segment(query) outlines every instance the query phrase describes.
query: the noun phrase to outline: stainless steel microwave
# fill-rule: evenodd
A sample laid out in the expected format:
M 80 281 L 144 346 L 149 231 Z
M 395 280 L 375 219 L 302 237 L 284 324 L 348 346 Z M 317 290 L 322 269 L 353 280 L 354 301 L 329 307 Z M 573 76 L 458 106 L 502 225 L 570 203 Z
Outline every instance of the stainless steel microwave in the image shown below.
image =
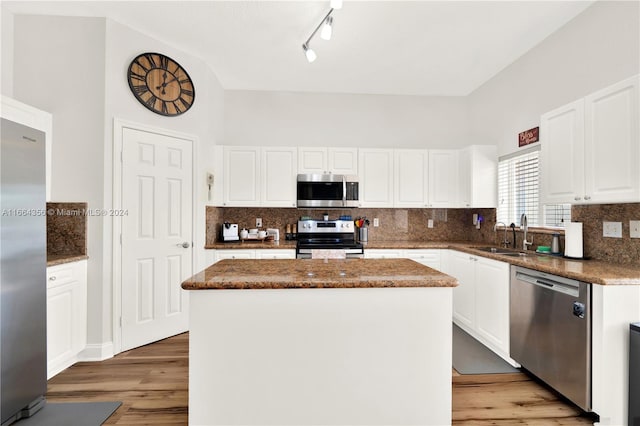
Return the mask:
M 359 203 L 359 184 L 357 176 L 349 175 L 327 174 L 299 174 L 297 178 L 297 207 L 320 208 L 320 207 L 329 208 L 358 207 Z

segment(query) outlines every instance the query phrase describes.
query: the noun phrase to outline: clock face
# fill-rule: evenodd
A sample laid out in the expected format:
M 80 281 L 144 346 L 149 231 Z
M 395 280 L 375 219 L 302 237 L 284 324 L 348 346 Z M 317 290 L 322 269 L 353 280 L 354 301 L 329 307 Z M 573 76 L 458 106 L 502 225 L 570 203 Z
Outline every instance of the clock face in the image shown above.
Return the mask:
M 127 75 L 129 85 L 135 97 L 147 108 L 156 113 L 167 116 L 176 116 L 184 113 L 193 105 L 195 94 L 193 83 L 185 70 L 176 62 L 167 56 L 156 53 L 144 53 L 137 56 L 130 64 Z

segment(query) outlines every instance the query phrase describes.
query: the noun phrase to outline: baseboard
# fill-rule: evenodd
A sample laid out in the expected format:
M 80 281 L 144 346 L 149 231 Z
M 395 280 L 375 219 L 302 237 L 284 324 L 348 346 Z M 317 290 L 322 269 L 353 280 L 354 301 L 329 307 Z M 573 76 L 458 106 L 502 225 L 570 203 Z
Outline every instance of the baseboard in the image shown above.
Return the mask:
M 84 350 L 78 354 L 78 361 L 102 361 L 114 357 L 113 341 L 100 344 L 87 344 Z

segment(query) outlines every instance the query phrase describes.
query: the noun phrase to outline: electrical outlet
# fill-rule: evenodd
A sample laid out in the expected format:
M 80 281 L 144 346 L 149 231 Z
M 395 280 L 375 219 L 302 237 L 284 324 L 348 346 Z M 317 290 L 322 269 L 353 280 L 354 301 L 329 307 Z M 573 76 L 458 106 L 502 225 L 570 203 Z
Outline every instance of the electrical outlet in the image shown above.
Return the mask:
M 256 218 L 256 226 L 257 228 L 261 228 L 262 226 L 262 218 Z
M 611 222 L 603 221 L 603 237 L 622 238 L 622 222 Z
M 630 238 L 640 238 L 640 220 L 631 220 L 630 223 Z
M 429 228 L 433 228 L 434 227 L 434 223 L 433 219 L 428 219 L 427 227 Z
M 374 218 L 373 221 L 373 227 L 379 227 L 379 218 Z

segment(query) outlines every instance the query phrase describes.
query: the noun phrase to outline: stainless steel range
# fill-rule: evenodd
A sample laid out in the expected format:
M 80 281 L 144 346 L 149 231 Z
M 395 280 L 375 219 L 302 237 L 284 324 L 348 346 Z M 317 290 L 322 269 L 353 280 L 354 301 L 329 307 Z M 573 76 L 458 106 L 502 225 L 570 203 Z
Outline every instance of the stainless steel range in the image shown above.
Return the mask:
M 300 220 L 297 226 L 297 239 L 296 257 L 300 259 L 312 257 L 313 250 L 320 249 L 343 250 L 347 258 L 362 258 L 364 255 L 364 249 L 361 243 L 356 242 L 354 222 L 350 220 Z

